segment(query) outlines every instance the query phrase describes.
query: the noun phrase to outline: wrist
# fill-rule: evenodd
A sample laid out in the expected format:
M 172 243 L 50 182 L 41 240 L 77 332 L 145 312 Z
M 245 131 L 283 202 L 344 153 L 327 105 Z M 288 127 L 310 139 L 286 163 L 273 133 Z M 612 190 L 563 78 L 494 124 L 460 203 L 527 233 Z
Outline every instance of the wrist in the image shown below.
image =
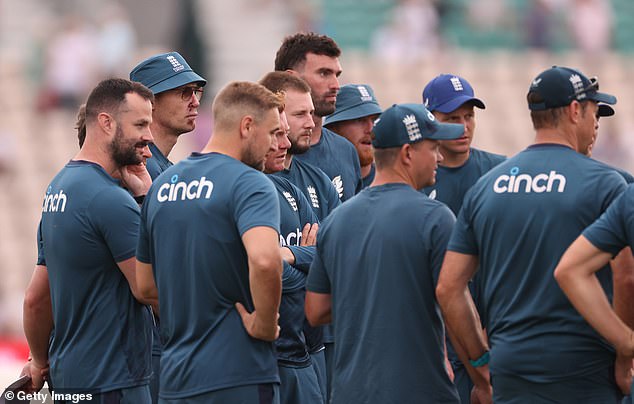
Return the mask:
M 136 202 L 140 205 L 142 205 L 145 199 L 146 195 L 147 194 L 143 194 L 141 195 L 135 196 L 133 197 Z
M 469 362 L 470 363 L 472 367 L 476 368 L 484 366 L 488 364 L 490 358 L 490 354 L 488 350 L 486 350 L 481 356 L 474 360 L 470 359 Z

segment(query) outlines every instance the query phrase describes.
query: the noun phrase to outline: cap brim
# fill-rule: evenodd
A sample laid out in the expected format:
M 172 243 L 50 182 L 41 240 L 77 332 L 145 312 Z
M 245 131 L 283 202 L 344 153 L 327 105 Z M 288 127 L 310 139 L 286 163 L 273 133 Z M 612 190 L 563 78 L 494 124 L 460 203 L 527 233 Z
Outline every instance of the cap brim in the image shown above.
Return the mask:
M 598 113 L 597 111 L 598 116 L 603 117 L 607 117 L 612 116 L 615 114 L 615 110 L 610 106 L 606 104 L 599 104 L 598 107 Z
M 449 113 L 454 111 L 460 107 L 464 104 L 468 102 L 472 102 L 475 106 L 481 109 L 486 109 L 485 105 L 480 99 L 466 95 L 462 95 L 455 98 L 447 102 L 436 107 L 431 111 L 438 111 L 444 113 Z
M 463 136 L 464 132 L 464 125 L 460 124 L 438 123 L 438 127 L 436 131 L 431 135 L 427 135 L 423 137 L 427 139 L 438 140 L 454 140 L 459 138 Z
M 200 82 L 202 86 L 206 85 L 207 81 L 196 73 L 192 71 L 185 71 L 170 77 L 169 78 L 154 85 L 148 88 L 155 94 L 158 94 L 162 92 L 174 89 L 190 83 L 196 82 Z
M 598 92 L 588 97 L 590 99 L 599 102 L 612 105 L 616 104 L 617 100 L 615 96 L 605 93 Z
M 324 121 L 324 126 L 337 122 L 356 119 L 372 115 L 380 114 L 383 112 L 379 106 L 379 105 L 373 102 L 369 102 L 361 104 L 340 111 L 336 111 L 332 114 L 327 116 Z

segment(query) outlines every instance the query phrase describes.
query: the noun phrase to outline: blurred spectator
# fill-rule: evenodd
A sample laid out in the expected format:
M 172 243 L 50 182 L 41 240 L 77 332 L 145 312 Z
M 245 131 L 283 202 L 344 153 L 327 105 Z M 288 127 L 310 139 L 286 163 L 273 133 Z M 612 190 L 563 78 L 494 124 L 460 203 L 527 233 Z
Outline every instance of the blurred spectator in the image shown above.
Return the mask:
M 100 30 L 98 34 L 98 45 L 100 58 L 98 67 L 102 77 L 126 77 L 133 59 L 136 46 L 136 34 L 129 20 L 126 10 L 116 3 L 108 3 L 104 8 L 102 15 L 104 16 L 102 21 Z
M 10 171 L 13 165 L 15 157 L 17 153 L 16 147 L 15 136 L 13 133 L 6 131 L 0 128 L 0 176 Z
M 438 29 L 439 19 L 437 10 L 431 0 L 398 0 L 387 25 L 378 29 L 372 40 L 372 52 L 376 57 L 403 62 L 415 62 L 433 55 L 439 48 L 439 36 Z
M 613 14 L 610 2 L 609 0 L 570 0 L 569 4 L 564 6 L 565 13 L 568 17 L 569 28 L 576 48 L 585 53 L 602 53 L 610 48 L 612 38 L 613 20 Z
M 528 5 L 524 15 L 525 37 L 525 45 L 531 48 L 547 50 L 551 48 L 553 41 L 552 34 L 553 36 L 552 22 L 553 10 L 548 0 L 531 0 Z
M 53 108 L 60 107 L 73 110 L 77 109 L 95 81 L 97 64 L 101 63 L 103 55 L 99 55 L 95 45 L 96 41 L 95 36 L 85 22 L 78 15 L 66 15 L 64 19 L 61 30 L 56 34 L 48 44 L 46 57 L 44 86 L 38 98 L 38 108 L 43 111 Z
M 494 31 L 507 24 L 511 16 L 507 7 L 505 0 L 474 0 L 468 3 L 468 18 L 473 27 L 481 31 Z

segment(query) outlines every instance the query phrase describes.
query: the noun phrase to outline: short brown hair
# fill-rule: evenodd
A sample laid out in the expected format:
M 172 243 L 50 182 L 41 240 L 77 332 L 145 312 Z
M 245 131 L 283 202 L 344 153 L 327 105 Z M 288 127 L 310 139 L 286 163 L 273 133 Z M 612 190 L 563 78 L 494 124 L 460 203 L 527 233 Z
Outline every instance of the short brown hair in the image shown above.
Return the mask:
M 325 35 L 320 35 L 312 32 L 308 33 L 299 33 L 285 37 L 281 46 L 276 53 L 275 66 L 275 71 L 295 70 L 306 61 L 306 54 L 310 53 L 332 57 L 339 57 L 341 54 L 341 50 L 333 39 Z
M 126 95 L 129 93 L 136 93 L 144 99 L 153 102 L 154 98 L 153 92 L 139 82 L 134 82 L 120 78 L 111 78 L 102 81 L 92 90 L 85 104 L 85 122 L 89 123 L 94 121 L 100 113 L 105 112 L 116 114 L 119 110 L 122 104 L 126 103 Z
M 263 78 L 259 79 L 259 83 L 274 93 L 284 93 L 293 90 L 303 93 L 311 93 L 311 87 L 301 78 L 295 75 L 285 71 L 274 71 L 267 73 Z
M 568 106 L 552 108 L 542 110 L 532 110 L 530 114 L 534 129 L 536 130 L 548 128 L 554 128 L 558 126 Z M 536 92 L 529 92 L 527 95 L 527 100 L 529 104 L 538 104 L 544 102 L 543 98 Z M 588 101 L 581 101 L 581 112 L 585 115 L 588 103 Z
M 224 87 L 216 96 L 212 106 L 212 113 L 215 127 L 224 129 L 229 128 L 238 123 L 246 115 L 252 115 L 256 121 L 261 119 L 264 114 L 271 109 L 275 109 L 282 110 L 284 104 L 281 96 L 272 92 L 265 87 L 257 83 L 249 82 L 231 82 Z

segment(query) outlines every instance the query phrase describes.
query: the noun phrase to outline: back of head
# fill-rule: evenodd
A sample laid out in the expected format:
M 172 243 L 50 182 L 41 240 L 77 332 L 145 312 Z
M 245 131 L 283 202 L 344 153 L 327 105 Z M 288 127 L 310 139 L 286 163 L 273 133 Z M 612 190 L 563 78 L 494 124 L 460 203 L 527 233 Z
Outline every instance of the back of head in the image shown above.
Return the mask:
M 216 96 L 212 108 L 212 112 L 214 123 L 214 133 L 231 130 L 238 127 L 243 117 L 247 115 L 252 116 L 255 121 L 261 120 L 265 113 L 273 109 L 282 110 L 284 104 L 281 96 L 272 92 L 260 84 L 249 82 L 231 82 L 224 87 Z
M 259 80 L 259 83 L 274 93 L 285 93 L 292 90 L 302 93 L 310 93 L 311 90 L 309 85 L 302 79 L 295 75 L 285 71 L 274 71 L 266 74 L 263 78 Z
M 174 89 L 193 82 L 199 83 L 201 86 L 205 86 L 207 82 L 203 77 L 194 72 L 185 59 L 177 52 L 170 52 L 166 53 L 158 54 L 146 59 L 137 65 L 130 73 L 130 80 L 139 82 L 145 85 L 155 94 L 157 94 Z
M 321 35 L 312 33 L 298 33 L 286 37 L 276 54 L 275 63 L 275 71 L 295 70 L 306 61 L 306 54 L 310 53 L 332 57 L 339 57 L 341 53 L 340 49 L 333 39 L 325 35 Z
M 143 84 L 119 78 L 111 78 L 102 81 L 93 89 L 89 95 L 85 105 L 85 123 L 87 127 L 94 122 L 100 113 L 105 112 L 113 115 L 117 114 L 120 108 L 126 101 L 126 95 L 129 93 L 136 93 L 144 99 L 153 102 L 154 98 L 153 93 L 146 87 Z
M 531 118 L 535 129 L 556 128 L 566 108 L 574 101 L 582 103 L 586 101 L 595 101 L 600 104 L 598 112 L 599 116 L 610 116 L 614 114 L 614 110 L 606 104 L 616 104 L 616 96 L 599 92 L 598 80 L 594 77 L 590 79 L 578 70 L 566 67 L 555 66 L 542 72 L 531 82 L 527 96 L 528 107 L 531 112 Z
M 394 153 L 389 150 L 399 150 L 403 145 L 417 143 L 426 139 L 435 140 L 452 140 L 461 137 L 464 132 L 464 126 L 460 124 L 439 123 L 433 114 L 421 104 L 395 104 L 383 112 L 375 122 L 373 130 L 373 137 L 372 144 L 375 150 L 377 169 L 390 164 L 383 161 L 383 156 L 393 159 Z

